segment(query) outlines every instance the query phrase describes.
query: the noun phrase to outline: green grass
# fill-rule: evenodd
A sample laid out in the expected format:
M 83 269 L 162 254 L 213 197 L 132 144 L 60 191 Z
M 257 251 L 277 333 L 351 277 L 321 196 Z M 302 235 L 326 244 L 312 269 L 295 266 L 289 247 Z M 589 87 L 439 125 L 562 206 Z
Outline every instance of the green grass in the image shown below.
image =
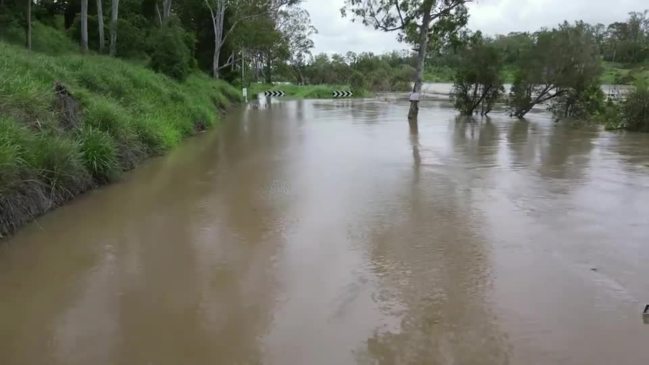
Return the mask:
M 632 85 L 640 80 L 649 81 L 649 64 L 643 65 L 635 65 L 631 66 L 618 63 L 604 62 L 603 65 L 603 73 L 600 81 L 604 84 L 617 84 Z
M 266 91 L 275 90 L 280 90 L 286 93 L 287 97 L 302 99 L 333 99 L 333 90 L 340 91 L 350 91 L 352 87 L 344 85 L 306 85 L 284 84 L 277 84 L 273 85 L 258 83 L 254 83 L 250 85 L 248 92 L 249 97 Z M 372 95 L 368 91 L 363 90 L 359 91 L 354 91 L 353 97 L 367 97 Z
M 32 50 L 38 52 L 54 55 L 59 55 L 79 52 L 80 46 L 71 41 L 69 36 L 64 32 L 45 25 L 37 21 L 33 21 L 32 26 Z M 0 40 L 16 45 L 24 46 L 26 42 L 24 28 L 15 22 L 12 23 L 4 27 L 4 29 L 0 29 Z
M 67 39 L 59 39 L 60 32 L 52 31 L 53 44 L 68 44 L 60 49 L 69 51 L 50 54 L 26 51 L 23 47 L 0 41 L 0 154 L 0 237 L 39 214 L 94 186 L 114 180 L 123 171 L 133 167 L 145 157 L 162 153 L 179 144 L 182 139 L 215 124 L 220 111 L 239 101 L 239 91 L 225 82 L 213 80 L 206 75 L 198 72 L 191 75 L 183 82 L 178 82 L 141 66 L 107 56 L 81 55 L 71 51 L 77 47 Z M 56 81 L 62 83 L 78 103 L 78 125 L 71 129 L 61 122 L 63 115 L 57 103 L 53 86 Z
M 429 66 L 425 68 L 424 77 L 424 82 L 435 82 L 444 83 L 453 82 L 453 80 L 455 73 L 454 69 L 450 67 L 444 66 Z

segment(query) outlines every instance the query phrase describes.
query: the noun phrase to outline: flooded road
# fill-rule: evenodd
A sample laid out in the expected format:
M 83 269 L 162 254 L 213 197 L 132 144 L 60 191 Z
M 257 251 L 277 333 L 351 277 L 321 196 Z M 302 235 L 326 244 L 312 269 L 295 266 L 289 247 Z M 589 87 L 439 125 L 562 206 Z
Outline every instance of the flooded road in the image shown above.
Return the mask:
M 649 364 L 649 325 L 644 325 L 641 310 L 649 299 L 649 135 L 577 130 L 553 124 L 545 114 L 534 114 L 525 122 L 498 116 L 474 123 L 456 117 L 454 111 L 434 102 L 421 108 L 419 129 L 411 129 L 404 119 L 408 105 L 377 100 L 342 100 L 334 101 L 287 101 L 268 108 L 234 111 L 220 129 L 193 139 L 166 157 L 150 161 L 114 185 L 95 191 L 42 218 L 0 246 L 0 364 L 606 364 Z

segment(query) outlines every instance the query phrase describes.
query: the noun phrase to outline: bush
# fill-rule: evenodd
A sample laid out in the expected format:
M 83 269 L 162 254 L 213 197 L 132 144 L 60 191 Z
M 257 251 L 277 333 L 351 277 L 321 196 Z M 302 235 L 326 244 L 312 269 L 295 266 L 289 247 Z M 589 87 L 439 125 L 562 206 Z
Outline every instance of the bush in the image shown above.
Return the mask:
M 350 80 L 351 90 L 356 93 L 364 91 L 367 87 L 367 81 L 365 77 L 361 72 L 357 71 L 353 71 Z
M 582 88 L 567 89 L 564 93 L 552 100 L 550 108 L 554 115 L 558 119 L 580 119 L 586 121 L 591 117 L 602 113 L 605 105 L 604 101 L 605 97 L 598 82 L 595 82 L 589 86 Z
M 120 173 L 120 167 L 118 162 L 116 145 L 111 136 L 107 133 L 91 127 L 87 127 L 82 130 L 79 135 L 79 143 L 84 165 L 96 180 L 101 183 L 109 182 L 117 178 Z
M 624 102 L 622 107 L 623 117 L 625 121 L 626 128 L 633 131 L 649 132 L 649 83 L 641 81 L 636 86 L 634 90 L 628 94 L 625 102 Z
M 624 120 L 622 115 L 620 106 L 619 105 L 609 101 L 602 111 L 596 117 L 599 123 L 604 125 L 606 130 L 615 130 L 619 129 L 624 128 Z
M 152 47 L 150 65 L 155 71 L 163 73 L 178 80 L 185 80 L 190 73 L 193 59 L 190 51 L 185 42 L 186 33 L 182 28 L 172 25 L 166 25 L 155 31 L 151 38 L 150 46 Z
M 143 59 L 147 59 L 146 51 L 149 47 L 148 40 L 146 36 L 148 28 L 148 19 L 140 15 L 132 15 L 132 13 L 130 18 L 126 19 L 120 17 L 117 22 L 118 36 L 116 53 L 118 57 Z
M 456 71 L 453 93 L 454 107 L 464 115 L 469 116 L 478 111 L 481 115 L 487 115 L 504 92 L 503 80 L 501 74 L 503 65 L 502 57 L 497 48 L 490 44 L 484 42 L 479 33 L 472 40 L 470 45 L 462 53 L 462 59 Z

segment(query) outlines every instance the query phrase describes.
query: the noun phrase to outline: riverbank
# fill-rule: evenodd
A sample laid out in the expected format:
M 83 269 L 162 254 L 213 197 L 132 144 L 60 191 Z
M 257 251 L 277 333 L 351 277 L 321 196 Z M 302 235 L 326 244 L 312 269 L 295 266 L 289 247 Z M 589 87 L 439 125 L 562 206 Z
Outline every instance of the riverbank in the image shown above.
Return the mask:
M 92 188 L 118 179 L 121 173 L 134 167 L 145 158 L 161 154 L 179 144 L 182 139 L 214 125 L 219 120 L 219 112 L 240 100 L 239 91 L 225 82 L 213 80 L 201 73 L 193 74 L 183 82 L 179 82 L 141 66 L 106 56 L 70 54 L 48 55 L 29 51 L 0 41 L 0 160 L 0 238 L 10 233 L 23 224 Z

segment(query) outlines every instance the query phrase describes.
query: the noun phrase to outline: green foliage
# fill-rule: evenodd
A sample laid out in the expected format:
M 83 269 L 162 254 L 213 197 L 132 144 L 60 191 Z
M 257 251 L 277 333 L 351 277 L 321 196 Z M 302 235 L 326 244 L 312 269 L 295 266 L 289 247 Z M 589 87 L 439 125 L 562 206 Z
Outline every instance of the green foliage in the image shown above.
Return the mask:
M 117 154 L 117 149 L 113 138 L 107 133 L 91 127 L 87 127 L 82 130 L 78 136 L 83 162 L 86 168 L 98 182 L 102 183 L 111 181 L 115 179 L 119 176 L 120 170 Z
M 558 118 L 587 118 L 600 110 L 603 99 L 599 84 L 602 69 L 596 40 L 586 24 L 578 22 L 574 25 L 565 23 L 553 30 L 537 32 L 532 43 L 520 56 L 510 97 L 510 106 L 512 114 L 520 118 L 524 116 L 536 105 L 551 101 L 553 111 Z
M 624 120 L 622 116 L 621 106 L 612 102 L 608 102 L 603 108 L 602 112 L 596 116 L 596 119 L 599 123 L 604 125 L 606 130 L 615 130 L 619 129 L 624 128 Z
M 80 50 L 78 44 L 72 41 L 64 32 L 58 31 L 54 31 L 51 27 L 47 26 L 36 20 L 32 21 L 32 50 L 55 55 L 70 53 Z M 3 22 L 0 18 L 0 39 L 9 43 L 21 46 L 25 46 L 25 35 L 24 24 L 16 18 L 8 18 Z
M 353 71 L 352 76 L 351 74 L 350 80 L 351 90 L 354 91 L 365 90 L 367 86 L 367 81 L 365 77 L 361 72 L 357 71 Z
M 116 53 L 118 57 L 140 59 L 148 59 L 147 51 L 150 47 L 148 35 L 150 31 L 149 21 L 144 17 L 138 14 L 131 14 L 127 18 L 121 17 L 117 21 L 118 37 Z M 120 2 L 120 8 L 123 6 Z M 120 9 L 120 13 L 124 10 Z
M 553 99 L 550 108 L 557 119 L 569 119 L 586 120 L 601 113 L 604 108 L 604 102 L 605 96 L 598 82 L 592 84 L 583 88 L 575 88 L 567 89 L 564 93 Z
M 594 26 L 594 30 L 601 35 L 598 40 L 599 45 L 605 60 L 612 62 L 620 62 L 633 64 L 646 61 L 649 56 L 649 14 L 647 10 L 643 12 L 631 12 L 628 19 L 623 22 L 615 22 L 611 24 L 605 29 L 598 29 Z
M 435 65 L 427 66 L 423 77 L 426 82 L 452 82 L 454 77 L 454 70 L 452 67 L 443 65 L 439 66 Z
M 172 25 L 165 25 L 153 33 L 150 42 L 150 47 L 152 47 L 150 66 L 155 70 L 163 73 L 178 80 L 184 80 L 190 73 L 192 66 L 192 58 L 190 49 L 187 46 L 187 35 L 181 27 Z
M 628 94 L 622 108 L 623 116 L 625 123 L 625 127 L 630 130 L 635 131 L 649 132 L 649 83 L 645 82 L 639 82 L 633 91 Z
M 476 34 L 462 54 L 462 60 L 458 66 L 455 77 L 453 92 L 454 106 L 464 115 L 471 115 L 475 112 L 485 115 L 489 113 L 504 91 L 503 81 L 501 75 L 503 65 L 500 52 L 491 44 L 485 43 L 480 34 Z
M 371 53 L 365 53 L 357 54 L 350 52 L 345 57 L 335 54 L 330 57 L 325 54 L 316 55 L 312 62 L 304 67 L 303 75 L 307 84 L 332 84 L 337 85 L 350 84 L 355 91 L 362 93 L 366 90 L 375 91 L 406 91 L 410 89 L 410 85 L 414 77 L 415 71 L 413 66 L 414 60 L 410 55 L 394 52 L 378 56 Z

